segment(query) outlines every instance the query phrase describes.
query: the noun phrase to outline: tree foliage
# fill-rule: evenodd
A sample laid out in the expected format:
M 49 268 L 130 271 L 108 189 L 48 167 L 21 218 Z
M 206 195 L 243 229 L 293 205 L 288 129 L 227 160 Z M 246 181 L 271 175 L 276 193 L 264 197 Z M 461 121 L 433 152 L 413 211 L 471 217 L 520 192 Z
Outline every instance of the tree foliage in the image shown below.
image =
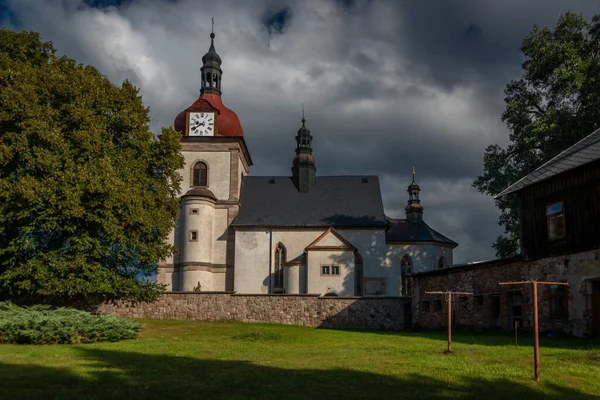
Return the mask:
M 56 302 L 120 299 L 153 300 L 161 290 L 161 286 L 137 278 L 156 273 L 157 261 L 170 255 L 174 249 L 166 242 L 179 208 L 178 194 L 181 180 L 177 170 L 183 166 L 178 134 L 170 127 L 157 137 L 149 130 L 149 117 L 136 88 L 126 80 L 120 87 L 113 84 L 93 67 L 80 65 L 68 57 L 57 57 L 50 42 L 41 42 L 38 33 L 13 31 L 2 29 L 0 33 L 0 291 L 11 296 L 25 296 Z
M 581 139 L 600 127 L 600 14 L 594 16 L 589 23 L 582 15 L 569 12 L 560 17 L 554 29 L 535 27 L 524 39 L 521 50 L 525 58 L 522 77 L 507 84 L 505 91 L 506 108 L 502 117 L 510 132 L 508 145 L 504 148 L 496 144 L 487 147 L 484 155 L 483 174 L 475 180 L 473 186 L 484 194 L 495 195 Z M 499 224 L 504 226 L 507 235 L 499 237 L 493 246 L 500 257 L 512 255 L 518 252 L 519 229 L 518 212 L 514 196 L 507 196 L 496 200 L 496 204 L 502 211 Z

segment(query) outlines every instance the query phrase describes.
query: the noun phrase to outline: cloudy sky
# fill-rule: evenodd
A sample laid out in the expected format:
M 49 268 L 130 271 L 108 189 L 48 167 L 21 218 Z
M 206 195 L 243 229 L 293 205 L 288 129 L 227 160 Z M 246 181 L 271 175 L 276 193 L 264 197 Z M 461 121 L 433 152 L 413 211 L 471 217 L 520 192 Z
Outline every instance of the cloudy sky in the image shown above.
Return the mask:
M 484 148 L 492 143 L 507 144 L 508 133 L 500 118 L 504 109 L 503 88 L 509 80 L 520 77 L 522 57 L 519 50 L 522 39 L 535 24 L 553 27 L 561 14 L 569 10 L 582 13 L 589 18 L 600 11 L 599 3 L 589 0 L 397 0 L 87 0 L 0 0 L 0 26 L 41 32 L 42 38 L 53 42 L 59 53 L 96 67 L 117 84 L 128 78 L 140 88 L 145 104 L 151 108 L 152 128 L 157 132 L 199 96 L 201 56 L 208 50 L 211 18 L 215 18 L 216 48 L 223 60 L 223 102 L 239 114 L 254 163 L 251 175 L 289 175 L 301 116 L 301 103 L 305 105 L 307 124 L 314 137 L 313 145 L 318 175 L 373 174 L 380 177 L 386 214 L 403 218 L 412 166 L 416 167 L 427 223 L 460 244 L 455 251 L 455 263 L 493 258 L 492 242 L 503 230 L 497 223 L 498 212 L 491 198 L 478 193 L 470 184 L 481 171 Z

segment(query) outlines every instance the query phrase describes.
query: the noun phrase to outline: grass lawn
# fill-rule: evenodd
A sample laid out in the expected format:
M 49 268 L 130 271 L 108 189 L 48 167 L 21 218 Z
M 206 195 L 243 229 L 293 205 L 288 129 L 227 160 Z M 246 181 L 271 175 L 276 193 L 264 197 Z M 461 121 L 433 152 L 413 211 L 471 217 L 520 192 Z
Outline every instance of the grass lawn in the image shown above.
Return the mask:
M 140 339 L 119 342 L 82 345 L 0 345 L 0 399 L 156 399 L 177 398 L 208 399 L 415 399 L 464 398 L 533 399 L 542 397 L 559 399 L 600 398 L 600 341 L 542 337 L 541 362 L 542 384 L 533 382 L 533 354 L 530 337 L 521 336 L 519 348 L 511 345 L 511 337 L 499 334 L 454 333 L 453 354 L 445 355 L 445 332 L 398 333 L 337 331 L 275 325 L 181 321 L 142 321 L 144 327 Z

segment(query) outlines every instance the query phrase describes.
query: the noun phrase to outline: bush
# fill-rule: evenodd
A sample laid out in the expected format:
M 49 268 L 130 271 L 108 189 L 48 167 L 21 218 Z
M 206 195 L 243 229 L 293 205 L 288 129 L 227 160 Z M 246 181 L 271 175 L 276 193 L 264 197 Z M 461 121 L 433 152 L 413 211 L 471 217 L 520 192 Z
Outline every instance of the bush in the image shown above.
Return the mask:
M 108 315 L 104 316 L 98 316 L 82 311 L 71 308 L 53 308 L 49 306 L 39 305 L 28 307 L 21 307 L 9 302 L 0 302 L 0 343 L 35 344 L 65 344 L 88 343 L 107 341 L 115 341 L 137 337 L 141 325 L 138 322 Z

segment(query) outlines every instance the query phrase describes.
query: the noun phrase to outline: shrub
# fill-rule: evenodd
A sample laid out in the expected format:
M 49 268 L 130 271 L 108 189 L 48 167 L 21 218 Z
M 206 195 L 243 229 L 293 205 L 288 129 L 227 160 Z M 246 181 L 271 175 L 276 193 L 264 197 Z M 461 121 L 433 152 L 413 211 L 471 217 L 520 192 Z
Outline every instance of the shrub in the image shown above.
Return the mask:
M 104 316 L 93 315 L 88 312 L 78 310 L 71 308 L 53 308 L 49 306 L 39 305 L 28 307 L 20 307 L 10 302 L 0 302 L 0 343 L 35 344 L 64 344 L 87 343 L 106 341 L 115 341 L 137 337 L 141 325 L 138 322 L 108 315 Z

